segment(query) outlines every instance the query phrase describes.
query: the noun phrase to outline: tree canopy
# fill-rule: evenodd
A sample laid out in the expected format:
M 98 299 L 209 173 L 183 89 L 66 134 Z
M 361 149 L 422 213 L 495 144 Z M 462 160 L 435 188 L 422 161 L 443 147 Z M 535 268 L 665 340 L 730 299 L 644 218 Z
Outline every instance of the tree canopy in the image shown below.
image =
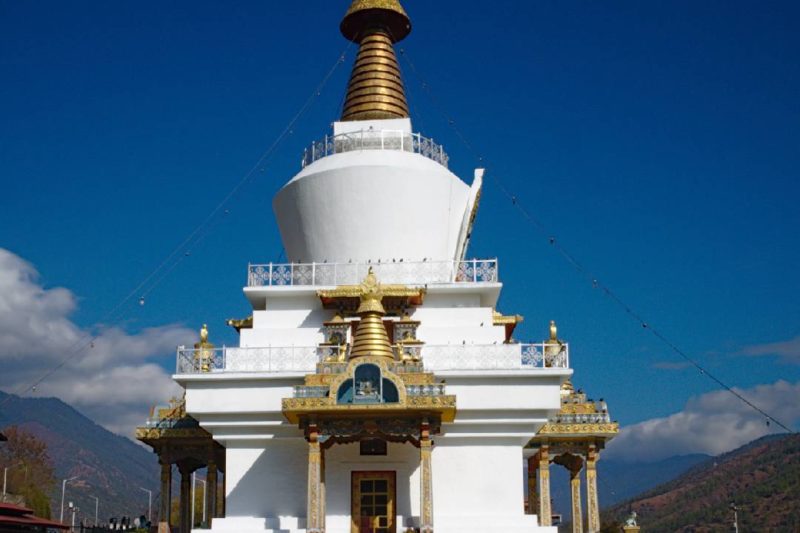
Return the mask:
M 50 502 L 48 495 L 51 491 L 55 482 L 53 465 L 47 451 L 47 445 L 29 432 L 15 426 L 2 430 L 8 440 L 0 446 L 0 467 L 4 468 L 8 467 L 7 476 L 7 491 L 24 497 L 27 506 L 31 508 L 38 517 L 51 518 Z

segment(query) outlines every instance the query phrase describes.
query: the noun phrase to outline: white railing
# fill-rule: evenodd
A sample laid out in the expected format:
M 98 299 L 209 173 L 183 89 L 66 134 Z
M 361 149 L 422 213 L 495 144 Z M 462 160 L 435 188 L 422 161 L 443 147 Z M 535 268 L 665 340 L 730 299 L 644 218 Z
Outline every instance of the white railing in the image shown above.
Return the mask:
M 568 344 L 555 345 L 543 343 L 536 344 L 495 344 L 489 345 L 469 344 L 423 345 L 422 356 L 424 366 L 427 371 L 462 370 L 510 370 L 556 368 L 569 368 Z
M 212 349 L 191 349 L 180 346 L 177 351 L 176 374 L 192 374 L 222 372 L 313 372 L 316 364 L 319 359 L 317 346 L 305 347 L 291 346 L 287 347 L 259 347 L 249 348 L 227 347 Z
M 462 261 L 424 261 L 410 262 L 406 261 L 367 263 L 329 263 L 249 264 L 248 269 L 248 287 L 275 286 L 320 286 L 357 285 L 364 279 L 371 267 L 381 283 L 416 285 L 462 283 L 494 283 L 498 281 L 498 259 L 473 259 Z
M 333 136 L 326 135 L 323 139 L 314 142 L 304 152 L 302 163 L 303 168 L 320 159 L 328 156 L 340 153 L 363 150 L 386 150 L 403 151 L 420 154 L 448 168 L 449 158 L 442 146 L 418 133 L 412 133 L 399 130 L 362 130 L 357 132 L 345 133 Z
M 487 345 L 471 344 L 423 345 L 420 353 L 425 371 L 464 370 L 519 370 L 569 367 L 568 344 L 557 345 L 540 343 L 536 344 L 495 344 Z M 179 347 L 177 351 L 176 374 L 193 374 L 231 372 L 314 372 L 317 364 L 331 354 L 323 347 L 281 347 L 194 349 Z

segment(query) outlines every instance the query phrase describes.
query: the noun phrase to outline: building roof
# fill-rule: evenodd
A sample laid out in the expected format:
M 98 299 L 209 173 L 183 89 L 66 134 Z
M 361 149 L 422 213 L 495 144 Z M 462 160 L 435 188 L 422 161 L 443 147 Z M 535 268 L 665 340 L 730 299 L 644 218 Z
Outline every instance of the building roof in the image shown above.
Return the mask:
M 48 528 L 67 530 L 69 527 L 55 521 L 34 516 L 33 510 L 21 506 L 4 503 L 0 503 L 0 528 L 13 527 L 15 531 L 43 531 Z
M 591 439 L 601 443 L 611 440 L 619 431 L 619 424 L 611 420 L 606 402 L 602 400 L 596 402 L 588 398 L 582 390 L 575 391 L 571 382 L 567 381 L 561 386 L 561 410 L 543 426 L 532 440 L 534 444 L 545 441 L 560 440 L 584 440 Z M 556 335 L 551 332 L 551 339 Z

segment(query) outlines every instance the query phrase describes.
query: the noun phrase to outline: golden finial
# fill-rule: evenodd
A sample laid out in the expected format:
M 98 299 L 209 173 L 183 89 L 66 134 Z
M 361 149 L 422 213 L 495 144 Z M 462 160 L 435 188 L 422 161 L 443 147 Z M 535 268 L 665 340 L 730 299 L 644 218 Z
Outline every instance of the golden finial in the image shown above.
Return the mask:
M 411 22 L 398 0 L 354 0 L 340 25 L 341 32 L 347 39 L 361 44 L 351 74 L 341 120 L 348 121 L 405 118 L 409 116 L 402 78 L 394 50 L 393 44 L 405 38 L 411 31 Z
M 392 38 L 393 42 L 398 42 L 405 38 L 411 31 L 411 21 L 398 0 L 354 0 L 347 12 L 340 25 L 340 30 L 347 39 L 358 43 L 366 32 L 376 29 L 385 29 Z
M 550 333 L 550 341 L 554 342 L 558 342 L 557 333 L 557 328 L 555 320 L 551 320 L 549 329 Z
M 379 313 L 384 316 L 385 310 L 381 303 L 383 296 L 380 285 L 373 271 L 371 266 L 365 279 L 360 285 L 361 291 L 359 307 L 355 313 L 360 314 L 370 311 Z
M 214 353 L 214 345 L 208 341 L 209 335 L 208 329 L 206 324 L 204 324 L 200 330 L 200 341 L 194 344 L 195 351 L 194 356 L 195 360 L 197 361 L 202 372 L 209 372 L 211 368 L 211 363 Z

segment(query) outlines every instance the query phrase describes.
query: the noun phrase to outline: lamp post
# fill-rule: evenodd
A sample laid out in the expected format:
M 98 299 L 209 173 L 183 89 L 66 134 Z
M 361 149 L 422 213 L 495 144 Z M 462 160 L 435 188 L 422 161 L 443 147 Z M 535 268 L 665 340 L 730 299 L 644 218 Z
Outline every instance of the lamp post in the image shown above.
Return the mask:
M 148 493 L 148 522 L 152 522 L 151 518 L 152 496 L 152 491 L 148 489 L 141 487 L 140 486 L 140 490 L 142 490 Z
M 192 503 L 191 514 L 192 528 L 195 524 L 196 493 L 196 483 L 198 482 L 203 483 L 203 500 L 202 523 L 205 523 L 206 519 L 206 514 L 207 510 L 206 503 L 206 491 L 207 489 L 206 480 L 197 478 L 196 473 L 192 473 L 192 480 L 191 495 Z
M 197 473 L 193 472 L 191 478 L 191 489 L 190 493 L 191 501 L 191 514 L 190 512 L 191 520 L 191 525 L 190 529 L 194 529 L 195 519 L 196 497 L 196 474 Z
M 207 487 L 206 480 L 202 479 L 196 479 L 203 484 L 203 495 L 202 500 L 203 504 L 202 511 L 202 520 L 201 524 L 205 524 L 206 522 L 207 505 L 206 502 L 207 500 L 206 495 Z
M 3 484 L 3 495 L 7 494 L 7 471 L 12 468 L 23 465 L 25 463 L 21 462 L 7 467 L 4 467 Z M 26 465 L 26 469 L 27 471 L 27 467 Z
M 80 509 L 76 506 L 74 506 L 73 502 L 69 502 L 69 508 L 71 512 L 71 523 L 70 532 L 74 531 L 75 527 L 75 523 L 76 515 Z
M 90 495 L 91 498 L 95 499 L 96 504 L 95 509 L 95 517 L 93 525 L 96 527 L 98 524 L 98 517 L 99 501 L 99 497 L 94 496 Z
M 733 531 L 737 533 L 739 532 L 738 517 L 738 513 L 739 509 L 736 505 L 735 502 L 731 502 L 729 506 L 733 513 Z
M 63 525 L 64 511 L 64 505 L 65 487 L 68 482 L 78 478 L 80 476 L 73 476 L 73 477 L 62 480 L 62 490 L 61 503 L 60 520 L 59 520 Z

